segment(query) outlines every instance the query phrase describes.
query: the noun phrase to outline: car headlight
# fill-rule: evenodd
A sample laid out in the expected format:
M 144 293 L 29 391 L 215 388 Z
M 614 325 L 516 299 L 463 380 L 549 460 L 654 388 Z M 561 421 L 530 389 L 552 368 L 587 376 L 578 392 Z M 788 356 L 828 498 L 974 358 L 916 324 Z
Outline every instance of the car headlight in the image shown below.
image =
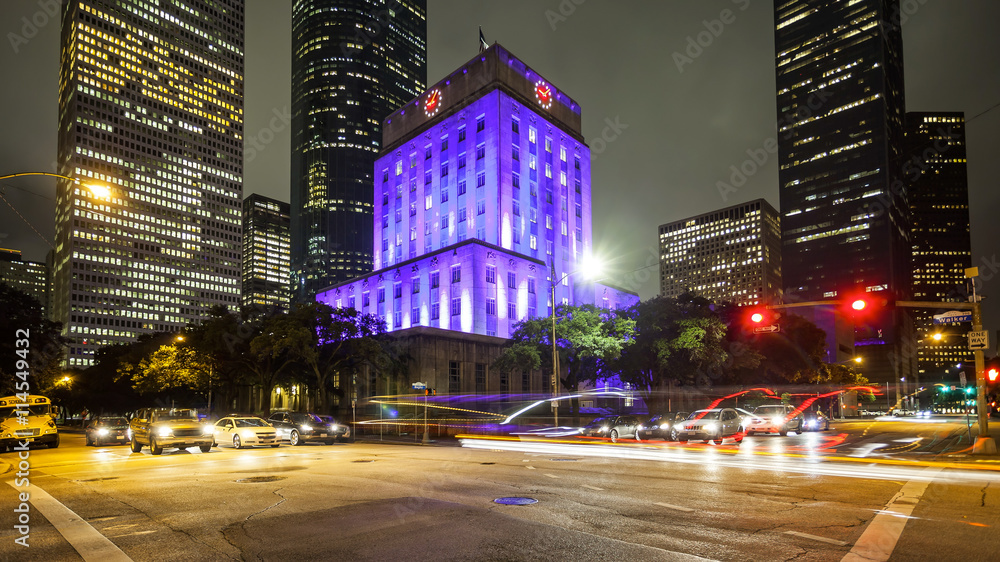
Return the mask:
M 210 435 L 214 434 L 214 426 L 210 425 L 204 425 L 203 428 L 203 434 L 206 435 Z
M 662 430 L 666 430 L 670 428 L 670 424 L 668 423 L 664 423 L 659 426 L 659 428 Z
M 332 432 L 333 432 L 337 431 L 338 427 L 338 425 L 336 424 L 332 424 L 329 426 L 329 430 Z
M 641 431 L 646 429 L 645 428 L 643 425 L 638 425 L 637 428 L 637 430 Z
M 105 436 L 109 433 L 108 429 L 104 428 L 100 428 L 97 430 L 97 434 L 100 436 Z
M 771 419 L 772 424 L 776 425 L 780 425 L 784 423 L 784 417 L 780 416 L 776 416 Z
M 160 437 L 167 437 L 171 436 L 173 430 L 169 427 L 161 427 L 157 429 L 157 435 Z
M 705 432 L 713 433 L 717 431 L 719 426 L 715 423 L 709 423 L 705 425 L 704 424 L 703 428 Z
M 607 432 L 609 428 L 606 426 L 602 426 L 600 429 L 601 432 Z
M 312 426 L 308 425 L 302 425 L 301 428 L 304 431 L 312 431 Z

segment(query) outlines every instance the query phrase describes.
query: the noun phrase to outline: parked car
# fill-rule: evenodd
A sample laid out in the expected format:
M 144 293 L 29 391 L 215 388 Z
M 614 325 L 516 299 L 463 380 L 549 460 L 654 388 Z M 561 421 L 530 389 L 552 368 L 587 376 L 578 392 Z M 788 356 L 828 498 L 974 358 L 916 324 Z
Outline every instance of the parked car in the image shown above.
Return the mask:
M 731 408 L 716 408 L 712 409 L 700 410 L 690 414 L 686 421 L 680 422 L 678 430 L 678 441 L 683 442 L 696 439 L 722 444 L 725 438 L 730 437 L 738 443 L 742 442 L 744 436 L 743 415 L 738 410 Z
M 636 431 L 640 423 L 638 417 L 630 415 L 616 415 L 597 418 L 581 429 L 580 434 L 584 436 L 608 438 L 613 442 L 617 442 L 621 439 L 626 438 L 635 438 Z
M 202 423 L 198 419 L 196 410 L 173 408 L 145 408 L 137 411 L 130 423 L 131 441 L 131 451 L 137 453 L 141 452 L 142 447 L 148 445 L 153 455 L 160 455 L 164 448 L 186 448 L 196 446 L 206 453 L 210 451 L 214 443 L 214 427 L 210 424 Z
M 317 415 L 310 413 L 288 412 L 275 412 L 270 415 L 267 420 L 277 430 L 277 440 L 286 441 L 291 445 L 302 445 L 307 442 L 318 441 L 331 445 L 347 430 L 346 426 L 333 427 Z
M 129 443 L 129 422 L 124 417 L 112 416 L 101 416 L 93 419 L 88 423 L 85 429 L 87 446 L 95 445 L 98 446 L 109 443 Z
M 263 419 L 255 416 L 241 416 L 239 417 L 228 417 L 218 420 L 214 425 L 214 437 L 216 445 L 231 445 L 237 449 L 247 446 L 266 446 L 277 447 L 281 444 L 277 441 L 276 430 L 273 426 Z
M 785 437 L 790 430 L 800 434 L 804 432 L 804 418 L 802 412 L 797 412 L 795 407 L 789 404 L 768 404 L 756 408 L 753 412 L 753 419 L 746 428 L 747 435 L 751 436 L 757 433 L 777 433 Z
M 662 414 L 654 415 L 640 424 L 636 431 L 636 440 L 648 439 L 677 441 L 677 430 L 676 425 L 680 422 L 684 420 L 689 416 L 690 412 L 669 412 Z
M 830 429 L 830 422 L 828 417 L 820 411 L 808 411 L 803 413 L 804 418 L 804 422 L 803 426 L 805 431 L 825 431 Z

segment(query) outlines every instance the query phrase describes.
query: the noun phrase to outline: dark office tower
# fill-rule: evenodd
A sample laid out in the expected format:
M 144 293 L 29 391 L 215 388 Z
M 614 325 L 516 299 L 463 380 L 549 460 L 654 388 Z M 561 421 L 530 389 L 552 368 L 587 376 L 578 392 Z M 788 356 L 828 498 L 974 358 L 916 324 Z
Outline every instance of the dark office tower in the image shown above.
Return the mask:
M 0 248 L 0 284 L 4 284 L 23 292 L 38 300 L 42 307 L 43 313 L 47 315 L 49 311 L 49 299 L 50 277 L 48 265 L 41 263 L 22 260 L 21 251 Z
M 786 302 L 840 299 L 859 291 L 878 301 L 909 297 L 911 281 L 907 194 L 900 177 L 904 109 L 903 66 L 898 0 L 780 0 L 775 3 L 775 31 L 780 209 L 782 216 L 782 263 Z M 858 321 L 856 352 L 866 357 L 864 373 L 872 381 L 898 381 L 911 372 L 916 359 L 903 343 L 913 332 L 905 314 L 885 307 Z
M 289 204 L 253 193 L 243 201 L 243 278 L 242 305 L 247 306 L 289 308 L 290 258 L 290 227 Z
M 293 300 L 312 300 L 318 290 L 372 271 L 373 264 L 373 168 L 381 147 L 383 119 L 424 90 L 426 79 L 426 0 L 294 0 L 292 19 L 292 111 L 291 204 Z
M 137 0 L 77 0 L 63 3 L 59 89 L 58 165 L 61 174 L 75 178 L 78 182 L 61 181 L 57 193 L 53 319 L 62 322 L 69 343 L 68 365 L 85 367 L 93 363 L 95 351 L 107 344 L 131 342 L 142 334 L 178 330 L 205 317 L 214 305 L 238 307 L 240 298 L 240 253 L 243 152 L 244 2 L 240 0 L 187 0 L 180 2 Z
M 909 191 L 912 227 L 913 267 L 913 296 L 916 301 L 967 302 L 968 282 L 963 271 L 971 266 L 971 249 L 964 113 L 958 112 L 908 112 L 906 116 L 906 148 L 903 172 Z M 967 335 L 971 328 L 971 322 L 933 324 L 933 316 L 948 311 L 939 309 L 917 309 L 914 314 L 917 333 L 918 367 L 922 379 L 927 383 L 958 380 L 957 372 L 964 367 L 971 381 L 974 357 L 968 346 Z

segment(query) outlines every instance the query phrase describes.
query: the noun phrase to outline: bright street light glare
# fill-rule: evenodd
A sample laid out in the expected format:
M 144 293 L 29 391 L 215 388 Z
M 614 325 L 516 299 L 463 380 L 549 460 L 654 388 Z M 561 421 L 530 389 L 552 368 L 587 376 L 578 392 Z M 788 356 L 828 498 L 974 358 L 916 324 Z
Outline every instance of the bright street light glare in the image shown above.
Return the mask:
M 106 199 L 110 198 L 111 192 L 107 186 L 100 184 L 89 183 L 84 186 L 96 197 L 100 199 Z
M 604 269 L 604 263 L 598 258 L 592 254 L 584 257 L 581 261 L 578 270 L 581 275 L 591 280 L 595 279 L 603 273 Z

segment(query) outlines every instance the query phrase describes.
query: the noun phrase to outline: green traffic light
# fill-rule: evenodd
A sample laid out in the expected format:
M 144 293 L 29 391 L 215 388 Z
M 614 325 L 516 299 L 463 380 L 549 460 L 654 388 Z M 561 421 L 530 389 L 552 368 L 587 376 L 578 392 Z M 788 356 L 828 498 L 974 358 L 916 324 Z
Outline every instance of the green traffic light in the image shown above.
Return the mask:
M 975 388 L 973 387 L 967 387 L 964 391 L 968 394 L 972 394 L 975 392 Z

